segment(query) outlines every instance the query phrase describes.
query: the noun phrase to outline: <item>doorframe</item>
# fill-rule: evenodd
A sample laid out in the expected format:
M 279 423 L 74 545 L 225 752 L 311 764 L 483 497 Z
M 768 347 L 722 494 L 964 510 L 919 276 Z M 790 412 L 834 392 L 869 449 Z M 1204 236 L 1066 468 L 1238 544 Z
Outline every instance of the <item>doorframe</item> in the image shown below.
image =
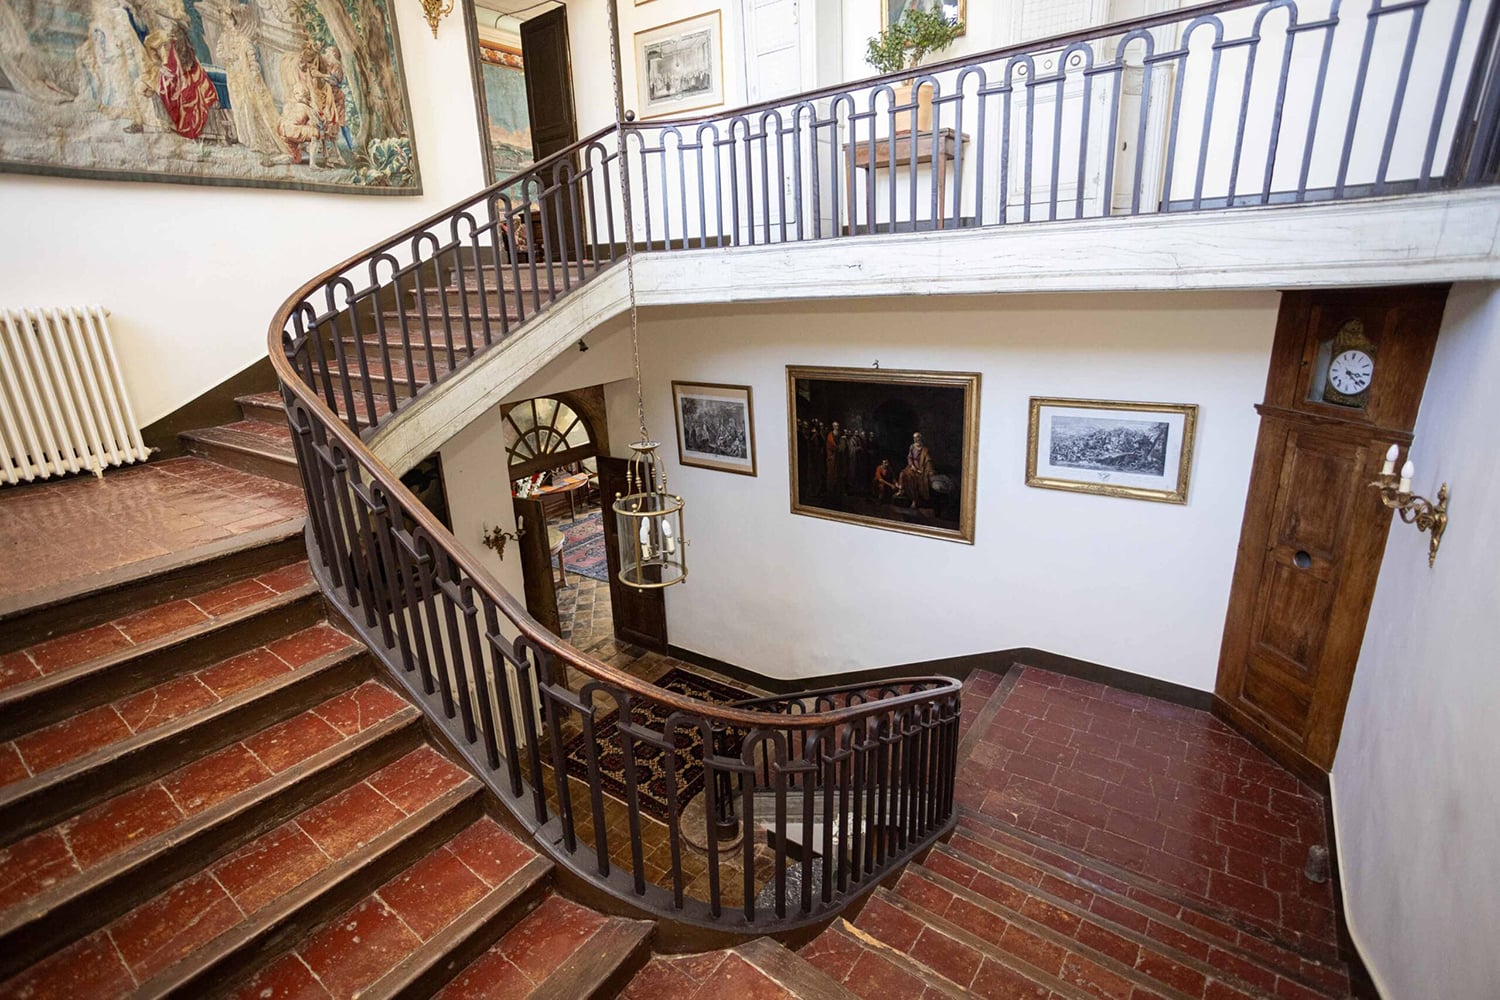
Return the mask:
M 477 20 L 477 5 L 474 0 L 461 0 L 461 11 L 463 19 L 469 68 L 470 84 L 474 102 L 476 133 L 479 143 L 483 185 L 488 187 L 495 172 L 489 141 L 489 118 L 482 80 L 481 61 L 479 55 L 480 41 Z

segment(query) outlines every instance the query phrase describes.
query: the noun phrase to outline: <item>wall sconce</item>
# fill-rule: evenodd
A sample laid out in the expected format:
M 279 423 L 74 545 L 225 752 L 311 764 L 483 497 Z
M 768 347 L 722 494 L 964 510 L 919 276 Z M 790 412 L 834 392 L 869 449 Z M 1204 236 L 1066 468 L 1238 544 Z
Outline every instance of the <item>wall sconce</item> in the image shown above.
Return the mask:
M 1402 466 L 1399 481 L 1395 473 L 1395 463 L 1399 455 L 1399 445 L 1392 444 L 1386 454 L 1379 480 L 1368 484 L 1379 490 L 1382 503 L 1388 508 L 1395 510 L 1403 522 L 1416 525 L 1419 531 L 1430 533 L 1429 566 L 1434 565 L 1441 538 L 1447 523 L 1447 503 L 1449 496 L 1447 484 L 1441 484 L 1436 504 L 1410 491 L 1415 465 L 1409 460 Z
M 438 27 L 440 19 L 451 13 L 454 7 L 454 0 L 449 0 L 445 3 L 441 0 L 422 0 L 425 17 L 431 28 L 434 38 L 438 37 Z
M 519 541 L 524 532 L 524 522 L 517 522 L 517 532 L 513 533 L 504 531 L 499 526 L 493 527 L 485 526 L 482 543 L 496 552 L 498 557 L 503 561 L 505 548 L 508 541 L 513 540 Z

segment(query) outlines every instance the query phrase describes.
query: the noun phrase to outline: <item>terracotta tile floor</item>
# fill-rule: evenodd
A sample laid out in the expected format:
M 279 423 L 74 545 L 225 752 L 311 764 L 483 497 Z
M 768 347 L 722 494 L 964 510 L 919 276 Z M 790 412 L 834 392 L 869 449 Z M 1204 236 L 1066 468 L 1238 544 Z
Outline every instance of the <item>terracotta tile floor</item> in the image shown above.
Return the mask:
M 727 951 L 714 951 L 690 956 L 659 956 L 651 960 L 620 994 L 620 1000 L 663 1000 L 670 997 L 685 1000 L 715 1000 L 722 997 L 737 1000 L 777 1000 L 796 996 L 738 956 Z
M 586 649 L 600 641 L 613 636 L 614 628 L 608 583 L 570 572 L 568 586 L 558 589 L 557 596 L 562 638 L 579 649 Z
M 960 804 L 1001 822 L 1150 878 L 1189 896 L 1235 912 L 1291 937 L 1329 946 L 1336 938 L 1331 883 L 1315 884 L 1302 874 L 1310 847 L 1328 845 L 1322 797 L 1210 714 L 1030 667 L 1019 669 L 1012 688 L 981 674 L 966 686 L 964 715 L 970 726 L 967 759 L 958 788 Z
M 213 621 L 217 618 L 313 583 L 306 561 L 290 565 L 198 595 L 161 605 L 0 656 L 0 690 L 90 661 L 104 655 Z M 248 661 L 202 678 L 210 687 L 239 689 L 232 676 L 251 669 Z M 300 642 L 314 642 L 313 638 L 305 637 Z M 300 651 L 293 647 L 287 651 L 295 654 Z M 232 692 L 219 691 L 220 698 Z
M 193 457 L 184 457 L 107 472 L 102 480 L 86 474 L 51 483 L 0 488 L 0 609 L 30 606 L 55 590 L 84 585 L 88 579 L 201 545 L 296 521 L 305 513 L 300 489 Z

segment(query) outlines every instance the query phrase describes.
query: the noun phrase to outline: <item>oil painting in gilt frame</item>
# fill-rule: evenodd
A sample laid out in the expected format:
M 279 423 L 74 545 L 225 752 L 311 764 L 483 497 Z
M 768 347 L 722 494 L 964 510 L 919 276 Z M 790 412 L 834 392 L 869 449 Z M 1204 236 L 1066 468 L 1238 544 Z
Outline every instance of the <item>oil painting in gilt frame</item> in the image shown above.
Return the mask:
M 980 374 L 966 373 L 788 366 L 788 388 L 791 507 L 792 513 L 973 544 L 975 530 Z
M 716 10 L 634 33 L 639 116 L 643 119 L 687 113 L 724 104 L 724 71 L 721 12 Z
M 1033 397 L 1030 402 L 1026 480 L 1028 486 L 1179 504 L 1187 503 L 1197 415 L 1197 405 L 1047 398 Z
M 750 386 L 672 381 L 678 445 L 679 462 L 683 465 L 753 476 L 757 476 L 753 414 L 752 390 Z
M 22 3 L 0 0 L 0 170 L 105 179 L 280 188 L 362 194 L 417 195 L 422 193 L 396 27 L 389 0 L 28 0 Z

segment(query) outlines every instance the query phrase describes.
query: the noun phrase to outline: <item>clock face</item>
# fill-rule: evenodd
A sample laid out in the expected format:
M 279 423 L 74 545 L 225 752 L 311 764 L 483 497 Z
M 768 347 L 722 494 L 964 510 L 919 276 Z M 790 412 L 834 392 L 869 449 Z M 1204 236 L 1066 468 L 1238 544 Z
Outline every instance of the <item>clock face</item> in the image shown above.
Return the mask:
M 1372 358 L 1361 350 L 1347 350 L 1333 357 L 1328 369 L 1328 380 L 1334 389 L 1345 396 L 1356 396 L 1365 392 L 1371 384 L 1374 366 Z

